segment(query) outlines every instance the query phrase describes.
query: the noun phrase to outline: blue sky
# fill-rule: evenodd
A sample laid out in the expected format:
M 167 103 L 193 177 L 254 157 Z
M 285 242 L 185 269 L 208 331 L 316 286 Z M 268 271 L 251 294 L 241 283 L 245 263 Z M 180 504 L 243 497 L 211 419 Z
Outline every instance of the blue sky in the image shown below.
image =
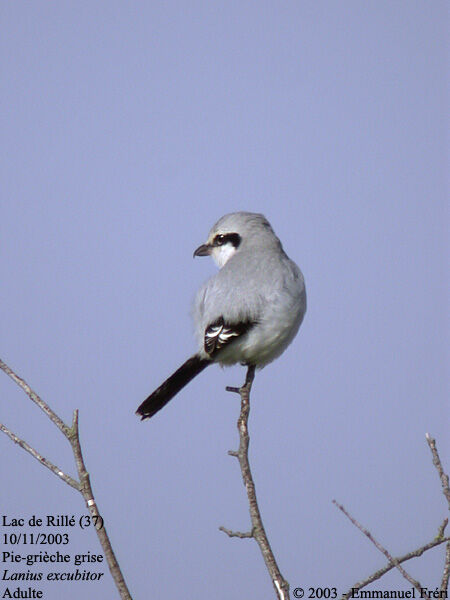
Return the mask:
M 196 289 L 216 269 L 211 261 L 191 257 L 219 216 L 238 209 L 264 213 L 305 276 L 309 309 L 296 340 L 281 358 L 258 374 L 252 393 L 251 457 L 261 510 L 280 568 L 292 586 L 336 586 L 340 593 L 384 564 L 384 559 L 330 502 L 336 497 L 396 556 L 432 540 L 445 514 L 445 504 L 425 440 L 426 431 L 434 435 L 450 469 L 448 434 L 448 324 L 447 231 L 445 2 L 370 2 L 34 2 L 1 4 L 2 114 L 1 322 L 2 356 L 68 422 L 74 408 L 79 408 L 83 449 L 96 496 L 133 597 L 201 598 L 270 597 L 272 585 L 253 541 L 229 540 L 217 527 L 246 530 L 250 520 L 238 465 L 226 452 L 237 445 L 238 400 L 223 388 L 243 382 L 243 368 L 209 368 L 150 422 L 141 423 L 133 413 L 140 402 L 195 350 L 189 311 Z M 83 500 L 3 436 L 1 443 L 2 515 L 83 514 Z M 70 473 L 75 473 L 67 443 L 5 375 L 1 378 L 1 421 Z M 60 587 L 43 582 L 46 598 L 115 597 L 108 574 L 97 584 Z M 409 565 L 412 576 L 435 588 L 443 566 L 442 548 Z M 70 552 L 101 552 L 94 532 L 71 531 Z M 409 584 L 392 573 L 376 589 L 407 589 Z

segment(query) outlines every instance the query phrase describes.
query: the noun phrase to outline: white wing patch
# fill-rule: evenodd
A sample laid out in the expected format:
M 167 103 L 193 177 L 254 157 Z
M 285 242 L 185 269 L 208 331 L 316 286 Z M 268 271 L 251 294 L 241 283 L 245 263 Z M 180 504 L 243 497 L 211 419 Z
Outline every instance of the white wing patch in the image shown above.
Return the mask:
M 230 343 L 233 339 L 245 334 L 252 326 L 254 324 L 249 322 L 233 324 L 226 324 L 221 316 L 219 319 L 206 328 L 204 338 L 204 346 L 206 353 L 212 356 L 223 347 Z

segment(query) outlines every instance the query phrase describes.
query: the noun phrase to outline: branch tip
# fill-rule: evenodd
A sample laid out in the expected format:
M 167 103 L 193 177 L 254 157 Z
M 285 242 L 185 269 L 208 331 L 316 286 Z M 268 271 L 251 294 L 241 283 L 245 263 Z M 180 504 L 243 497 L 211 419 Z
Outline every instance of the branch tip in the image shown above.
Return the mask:
M 231 386 L 226 386 L 226 391 L 229 392 L 240 394 L 240 388 Z
M 438 530 L 438 533 L 435 539 L 436 540 L 442 540 L 442 539 L 444 536 L 445 530 L 447 526 L 448 522 L 448 518 L 445 518 L 443 522 L 440 526 Z
M 221 526 L 220 525 L 219 530 L 223 532 L 230 537 L 237 537 L 241 539 L 250 538 L 254 537 L 254 532 L 252 528 L 252 530 L 248 532 L 244 532 L 234 531 L 224 527 L 225 526 Z

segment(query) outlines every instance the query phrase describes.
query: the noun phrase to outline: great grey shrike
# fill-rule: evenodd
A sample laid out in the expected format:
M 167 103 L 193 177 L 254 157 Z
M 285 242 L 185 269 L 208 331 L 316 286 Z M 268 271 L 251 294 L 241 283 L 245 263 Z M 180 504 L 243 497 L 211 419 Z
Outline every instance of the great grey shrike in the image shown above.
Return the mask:
M 214 362 L 224 365 L 240 364 L 262 368 L 283 353 L 297 333 L 306 311 L 306 293 L 303 275 L 298 267 L 287 255 L 269 223 L 263 215 L 249 212 L 235 212 L 224 216 L 212 227 L 206 243 L 195 249 L 194 256 L 212 256 L 220 270 L 200 288 L 196 296 L 193 309 L 193 317 L 199 350 L 149 396 L 137 409 L 137 414 L 146 419 L 151 417 L 162 408 L 188 383 L 206 367 Z

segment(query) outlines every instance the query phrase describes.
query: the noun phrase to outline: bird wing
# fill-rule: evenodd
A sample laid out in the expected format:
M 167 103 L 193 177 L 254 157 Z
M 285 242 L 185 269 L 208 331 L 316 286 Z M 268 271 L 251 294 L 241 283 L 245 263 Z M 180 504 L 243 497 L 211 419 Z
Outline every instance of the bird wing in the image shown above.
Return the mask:
M 235 339 L 243 335 L 248 332 L 250 328 L 254 326 L 255 322 L 226 323 L 223 317 L 219 317 L 219 318 L 206 327 L 204 335 L 204 349 L 207 354 L 212 357 L 222 348 L 230 343 Z

